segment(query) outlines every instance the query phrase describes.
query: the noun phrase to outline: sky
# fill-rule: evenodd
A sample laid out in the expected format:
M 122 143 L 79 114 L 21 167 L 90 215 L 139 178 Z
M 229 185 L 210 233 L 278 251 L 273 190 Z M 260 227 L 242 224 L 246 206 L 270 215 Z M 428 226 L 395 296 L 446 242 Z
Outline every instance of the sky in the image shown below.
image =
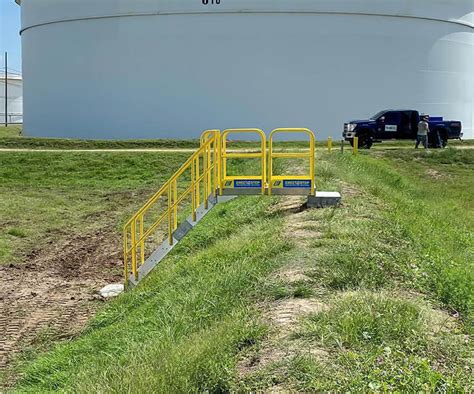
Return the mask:
M 3 70 L 4 66 L 4 52 L 8 51 L 9 70 L 17 72 L 21 71 L 21 41 L 19 33 L 20 29 L 20 7 L 12 0 L 0 0 L 0 69 Z

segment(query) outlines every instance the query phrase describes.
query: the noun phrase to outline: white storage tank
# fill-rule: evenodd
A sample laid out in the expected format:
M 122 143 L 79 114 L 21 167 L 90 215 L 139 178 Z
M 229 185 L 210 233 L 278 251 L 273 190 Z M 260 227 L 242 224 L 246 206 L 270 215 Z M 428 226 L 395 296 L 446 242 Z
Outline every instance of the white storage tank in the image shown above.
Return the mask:
M 23 121 L 23 84 L 21 75 L 8 72 L 5 79 L 5 73 L 3 70 L 0 74 L 0 128 L 6 122 L 9 124 L 21 124 Z M 7 85 L 7 96 L 5 94 L 5 82 Z M 5 108 L 7 108 L 7 116 L 5 120 Z M 5 102 L 5 97 L 7 97 L 6 103 Z
M 24 92 L 24 133 L 36 136 L 96 138 L 194 138 L 205 128 L 258 127 L 268 131 L 276 127 L 310 127 L 317 131 L 319 137 L 340 137 L 344 121 L 368 116 L 384 108 L 413 108 L 429 114 L 463 121 L 465 137 L 473 137 L 474 91 L 474 13 L 473 0 L 146 0 L 21 0 Z

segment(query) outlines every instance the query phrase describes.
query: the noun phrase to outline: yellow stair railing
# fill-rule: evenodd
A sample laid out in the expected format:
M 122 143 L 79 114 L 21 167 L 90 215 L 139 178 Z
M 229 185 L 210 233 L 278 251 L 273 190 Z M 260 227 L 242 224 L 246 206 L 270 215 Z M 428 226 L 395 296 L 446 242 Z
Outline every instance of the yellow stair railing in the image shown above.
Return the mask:
M 220 196 L 290 194 L 315 195 L 314 175 L 315 153 L 315 137 L 311 130 L 303 128 L 275 129 L 270 135 L 268 150 L 265 133 L 259 129 L 227 129 L 222 133 L 218 130 L 209 130 L 202 133 L 199 148 L 169 180 L 143 205 L 123 227 L 124 278 L 127 285 L 129 281 L 136 282 L 142 277 L 171 250 L 177 240 L 181 239 L 217 202 Z M 302 152 L 275 152 L 273 144 L 275 135 L 283 133 L 302 133 L 308 136 L 309 150 Z M 291 159 L 307 159 L 309 163 L 309 172 L 303 175 L 275 175 L 273 167 L 273 160 L 278 158 Z M 229 135 L 242 133 L 253 134 L 259 137 L 260 149 L 252 152 L 240 151 L 229 151 L 227 144 Z M 228 175 L 227 170 L 228 159 L 260 159 L 260 170 L 258 175 Z M 180 224 L 180 213 L 191 216 Z M 162 227 L 167 228 L 162 236 L 166 240 L 158 239 Z M 209 208 L 210 196 L 214 198 Z
M 220 155 L 221 143 L 219 130 L 207 130 L 201 136 L 201 146 L 184 164 L 144 205 L 123 227 L 124 278 L 127 285 L 130 274 L 138 281 L 139 266 L 144 264 L 146 259 L 149 254 L 147 249 L 148 243 L 156 247 L 156 242 L 152 239 L 159 227 L 165 223 L 167 224 L 167 236 L 169 245 L 174 245 L 173 233 L 178 227 L 178 207 L 191 195 L 191 208 L 192 220 L 196 222 L 196 211 L 203 199 L 204 207 L 208 209 L 208 198 L 218 190 L 220 183 Z M 180 187 L 179 181 L 185 181 L 185 187 Z

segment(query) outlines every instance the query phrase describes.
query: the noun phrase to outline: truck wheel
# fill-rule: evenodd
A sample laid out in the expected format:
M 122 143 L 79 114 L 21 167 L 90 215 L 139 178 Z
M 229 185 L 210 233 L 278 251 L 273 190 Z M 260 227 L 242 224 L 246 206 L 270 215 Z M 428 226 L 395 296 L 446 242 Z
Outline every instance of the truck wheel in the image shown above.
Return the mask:
M 444 133 L 443 132 L 440 136 L 442 148 L 446 148 L 448 144 L 448 136 Z
M 358 144 L 358 148 L 361 149 L 369 149 L 372 147 L 373 143 L 373 138 L 368 134 L 361 134 L 359 137 Z

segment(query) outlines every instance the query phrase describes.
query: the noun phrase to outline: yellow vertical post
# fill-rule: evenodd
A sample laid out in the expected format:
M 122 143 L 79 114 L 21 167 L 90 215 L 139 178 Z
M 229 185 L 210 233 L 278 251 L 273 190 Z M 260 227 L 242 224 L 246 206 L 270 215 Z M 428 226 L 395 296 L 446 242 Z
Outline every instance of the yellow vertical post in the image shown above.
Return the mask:
M 196 191 L 197 189 L 196 196 L 196 208 L 200 206 L 201 191 L 200 178 L 200 156 L 199 153 L 196 159 L 196 179 L 195 177 L 196 183 Z
M 262 170 L 262 195 L 266 194 L 265 193 L 266 187 L 267 174 L 266 161 L 266 155 L 265 155 L 267 147 L 266 148 L 266 143 L 265 139 L 262 139 L 261 144 L 261 152 L 262 156 L 261 160 Z
M 196 194 L 195 175 L 195 159 L 192 160 L 191 171 L 191 185 L 192 205 L 192 220 L 196 222 Z
M 212 158 L 214 166 L 213 169 L 213 179 L 214 177 L 213 184 L 213 188 L 212 190 L 213 194 L 219 189 L 220 185 L 218 177 L 219 166 L 218 157 L 217 139 L 215 139 L 213 145 L 213 150 L 212 148 L 213 153 Z
M 140 259 L 141 265 L 143 265 L 145 261 L 145 242 L 143 238 L 144 230 L 144 222 L 143 215 L 140 215 L 139 220 L 139 239 L 141 240 L 140 243 Z
M 207 184 L 206 193 L 205 197 L 207 201 L 211 193 L 212 186 L 211 165 L 212 165 L 211 160 L 211 149 L 212 143 L 207 144 L 206 153 L 206 174 Z
M 221 137 L 220 133 L 217 137 L 215 144 L 216 144 L 216 156 L 215 158 L 217 162 L 217 174 L 216 183 L 219 189 L 219 194 L 222 195 L 222 180 L 221 182 L 222 176 L 222 168 L 221 147 Z
M 209 208 L 208 207 L 208 196 L 209 198 L 208 189 L 208 166 L 207 149 L 207 145 L 206 147 L 203 154 L 203 181 L 204 197 L 203 195 L 205 209 Z
M 311 192 L 310 190 L 311 195 L 315 195 L 315 140 L 314 135 L 312 132 L 309 134 L 310 142 L 310 172 L 311 188 Z
M 174 224 L 174 230 L 176 230 L 178 225 L 178 207 L 177 203 L 178 197 L 177 183 L 177 179 L 175 179 L 173 183 L 173 202 L 174 206 L 173 210 Z
M 128 283 L 129 278 L 128 265 L 128 234 L 127 227 L 124 227 L 123 234 L 123 246 L 124 266 L 124 277 L 125 285 L 129 284 Z
M 269 139 L 268 164 L 268 173 L 267 177 L 268 181 L 268 195 L 271 196 L 272 194 L 273 180 L 272 182 L 273 174 L 273 145 L 272 138 Z
M 136 249 L 136 218 L 134 218 L 131 223 L 131 256 L 132 268 L 132 272 L 135 278 L 135 280 L 138 280 L 137 262 Z
M 221 192 L 221 196 L 224 186 L 224 181 L 227 175 L 227 163 L 226 152 L 227 148 L 226 143 L 226 137 L 222 139 L 222 143 L 221 150 L 220 154 L 222 167 L 221 178 L 221 188 L 220 186 Z
M 173 217 L 173 213 L 172 192 L 172 184 L 170 183 L 168 187 L 168 236 L 169 246 L 173 245 L 173 231 L 174 221 L 172 215 Z
M 353 155 L 357 155 L 358 153 L 358 137 L 354 137 L 353 142 Z
M 333 137 L 329 136 L 327 142 L 327 146 L 328 152 L 331 152 L 332 150 L 332 138 Z

